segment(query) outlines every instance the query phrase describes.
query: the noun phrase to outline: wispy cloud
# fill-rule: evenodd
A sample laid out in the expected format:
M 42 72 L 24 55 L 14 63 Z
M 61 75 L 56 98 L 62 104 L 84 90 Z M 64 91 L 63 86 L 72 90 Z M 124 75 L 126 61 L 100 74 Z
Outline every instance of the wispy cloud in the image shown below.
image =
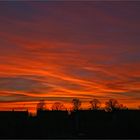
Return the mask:
M 100 99 L 104 102 L 107 98 L 116 98 L 131 107 L 138 105 L 140 86 L 140 59 L 139 55 L 140 49 L 139 44 L 140 29 L 139 27 L 140 21 L 138 13 L 140 12 L 135 2 L 131 5 L 127 4 L 127 6 L 115 3 L 110 6 L 107 3 L 89 2 L 84 6 L 81 2 L 77 3 L 61 2 L 57 5 L 53 2 L 18 2 L 8 3 L 0 2 L 1 3 L 0 7 L 2 11 L 0 15 L 1 19 L 0 28 L 1 31 L 0 36 L 0 101 L 32 101 L 36 101 L 43 98 L 52 102 L 57 100 L 61 101 L 70 102 L 75 96 L 85 101 L 89 101 L 92 97 L 96 97 Z

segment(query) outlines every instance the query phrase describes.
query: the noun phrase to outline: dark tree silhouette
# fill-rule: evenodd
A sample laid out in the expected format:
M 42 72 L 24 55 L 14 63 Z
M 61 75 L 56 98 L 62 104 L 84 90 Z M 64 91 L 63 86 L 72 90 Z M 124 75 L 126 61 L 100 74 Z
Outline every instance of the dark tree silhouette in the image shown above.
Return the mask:
M 110 100 L 105 103 L 106 105 L 106 110 L 110 112 L 117 110 L 121 109 L 120 108 L 120 105 L 116 99 L 108 99 Z
M 129 109 L 127 107 L 122 104 L 120 104 L 119 107 L 120 110 L 124 110 Z
M 46 105 L 44 100 L 40 100 L 40 101 L 37 105 L 37 110 L 45 110 L 46 109 Z
M 75 98 L 72 100 L 73 106 L 73 110 L 75 110 L 75 111 L 80 109 L 81 105 L 81 101 L 77 98 Z
M 94 111 L 90 110 L 74 111 L 70 113 L 67 111 L 53 111 L 45 109 L 45 101 L 40 101 L 38 104 L 38 108 L 36 116 L 29 114 L 29 111 L 21 111 L 17 110 L 7 111 L 0 111 L 0 139 L 32 139 L 36 138 L 43 139 L 62 139 L 66 138 L 71 139 L 71 138 L 76 139 L 102 139 L 106 138 L 107 139 L 111 138 L 116 139 L 139 139 L 140 137 L 139 129 L 140 123 L 140 110 L 136 109 L 132 109 L 120 110 L 122 108 L 124 108 L 124 106 L 113 99 L 110 99 L 107 103 L 107 107 L 119 109 L 119 110 L 110 113 L 103 110 Z M 56 102 L 54 105 L 56 107 L 55 110 L 61 109 L 61 103 Z M 73 100 L 76 104 L 76 108 L 80 109 L 79 99 Z
M 94 110 L 98 110 L 100 108 L 101 104 L 101 103 L 98 99 L 94 99 L 90 101 L 91 109 Z
M 55 102 L 52 106 L 52 110 L 58 110 L 56 111 L 60 110 L 64 110 L 65 108 L 63 104 L 59 102 Z

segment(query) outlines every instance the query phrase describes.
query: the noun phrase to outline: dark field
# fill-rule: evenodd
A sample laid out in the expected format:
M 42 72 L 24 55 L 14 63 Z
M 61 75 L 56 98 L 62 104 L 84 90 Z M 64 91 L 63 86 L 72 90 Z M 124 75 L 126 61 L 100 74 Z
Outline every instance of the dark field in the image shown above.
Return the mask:
M 90 110 L 80 110 L 78 111 L 74 111 L 70 113 L 69 115 L 67 111 L 38 111 L 37 116 L 30 116 L 29 117 L 28 112 L 20 111 L 1 111 L 0 114 L 0 138 L 140 138 L 139 128 L 140 126 L 140 111 L 138 110 L 122 110 L 110 112 L 106 112 L 103 110 L 96 110 L 98 111 Z

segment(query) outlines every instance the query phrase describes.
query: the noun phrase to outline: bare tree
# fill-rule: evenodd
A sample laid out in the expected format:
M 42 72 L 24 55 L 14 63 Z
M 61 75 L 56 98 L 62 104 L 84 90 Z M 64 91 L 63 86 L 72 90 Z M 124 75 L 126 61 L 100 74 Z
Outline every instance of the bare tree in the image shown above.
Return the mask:
M 73 105 L 73 110 L 79 110 L 81 106 L 81 102 L 78 98 L 74 98 L 72 101 Z
M 106 105 L 106 110 L 110 112 L 120 109 L 120 105 L 116 99 L 108 99 L 110 100 L 105 103 Z
M 37 105 L 37 110 L 45 110 L 46 109 L 46 105 L 44 100 L 40 100 L 40 101 Z
M 59 102 L 55 102 L 52 106 L 52 110 L 58 110 L 56 111 L 60 110 L 64 110 L 65 108 L 63 104 Z
M 90 101 L 91 109 L 94 110 L 98 110 L 100 108 L 101 104 L 101 103 L 98 99 L 94 99 Z
M 119 108 L 120 110 L 124 110 L 129 109 L 127 107 L 122 104 L 119 104 Z

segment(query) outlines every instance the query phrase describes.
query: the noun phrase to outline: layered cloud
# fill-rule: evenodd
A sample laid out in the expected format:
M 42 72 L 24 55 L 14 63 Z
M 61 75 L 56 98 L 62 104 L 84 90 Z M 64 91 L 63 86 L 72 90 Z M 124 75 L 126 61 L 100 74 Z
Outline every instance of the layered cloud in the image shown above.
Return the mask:
M 0 18 L 1 19 L 0 26 L 0 102 L 16 102 L 37 101 L 43 98 L 51 102 L 58 101 L 62 101 L 66 103 L 70 102 L 73 98 L 78 97 L 84 102 L 88 101 L 92 98 L 98 98 L 104 102 L 110 98 L 115 98 L 130 107 L 136 107 L 139 105 L 140 97 L 140 53 L 140 42 L 139 38 L 140 34 L 140 23 L 138 2 L 126 3 L 126 5 L 120 2 L 113 3 L 89 2 L 24 2 L 0 2 L 0 7 L 1 11 Z

